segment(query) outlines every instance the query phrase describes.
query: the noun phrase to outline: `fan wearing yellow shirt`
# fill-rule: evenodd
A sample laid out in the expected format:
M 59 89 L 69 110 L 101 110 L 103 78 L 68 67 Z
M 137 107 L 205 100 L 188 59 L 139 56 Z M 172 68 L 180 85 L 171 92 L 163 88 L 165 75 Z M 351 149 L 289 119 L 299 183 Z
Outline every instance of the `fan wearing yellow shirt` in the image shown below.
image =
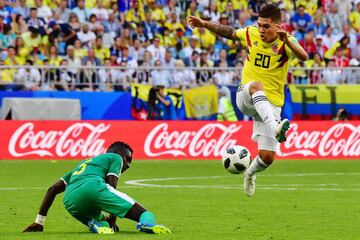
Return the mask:
M 254 195 L 255 191 L 255 173 L 263 171 L 269 167 L 274 160 L 279 143 L 286 141 L 286 133 L 290 126 L 289 119 L 280 120 L 281 107 L 284 102 L 284 86 L 289 66 L 289 61 L 296 57 L 302 61 L 307 60 L 307 54 L 294 37 L 290 36 L 281 28 L 280 23 L 281 16 L 280 9 L 274 5 L 270 4 L 265 6 L 260 10 L 257 22 L 257 26 L 252 26 L 237 30 L 231 27 L 210 22 L 191 16 L 187 17 L 187 23 L 193 27 L 204 27 L 217 34 L 222 37 L 234 40 L 240 40 L 243 46 L 247 48 L 248 54 L 242 73 L 242 85 L 239 87 L 236 98 L 237 107 L 245 114 L 254 117 L 252 139 L 258 143 L 258 154 L 244 174 L 244 192 L 250 197 Z

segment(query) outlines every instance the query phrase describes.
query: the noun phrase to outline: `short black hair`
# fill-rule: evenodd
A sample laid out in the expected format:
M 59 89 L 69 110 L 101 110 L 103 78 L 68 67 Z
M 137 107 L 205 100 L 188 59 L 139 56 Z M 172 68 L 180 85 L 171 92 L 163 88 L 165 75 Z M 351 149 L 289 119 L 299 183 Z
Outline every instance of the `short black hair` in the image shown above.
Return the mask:
M 109 147 L 106 152 L 109 153 L 118 153 L 124 150 L 125 149 L 129 150 L 131 153 L 132 154 L 133 154 L 133 150 L 127 143 L 120 141 L 115 141 L 117 142 L 113 142 Z
M 276 6 L 272 4 L 269 4 L 265 6 L 259 11 L 259 17 L 264 18 L 269 18 L 273 21 L 276 22 L 280 22 L 281 18 L 281 13 L 280 9 Z

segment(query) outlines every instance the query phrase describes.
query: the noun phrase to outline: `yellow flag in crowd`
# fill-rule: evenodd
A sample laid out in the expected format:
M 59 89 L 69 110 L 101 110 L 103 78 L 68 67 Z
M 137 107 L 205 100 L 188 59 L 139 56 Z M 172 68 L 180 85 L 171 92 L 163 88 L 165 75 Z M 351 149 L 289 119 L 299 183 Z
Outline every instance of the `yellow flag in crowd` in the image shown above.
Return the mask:
M 186 115 L 189 118 L 200 118 L 204 117 L 209 116 L 218 112 L 218 94 L 216 86 L 212 85 L 208 85 L 210 86 L 206 86 L 185 90 L 183 94 L 184 96 Z

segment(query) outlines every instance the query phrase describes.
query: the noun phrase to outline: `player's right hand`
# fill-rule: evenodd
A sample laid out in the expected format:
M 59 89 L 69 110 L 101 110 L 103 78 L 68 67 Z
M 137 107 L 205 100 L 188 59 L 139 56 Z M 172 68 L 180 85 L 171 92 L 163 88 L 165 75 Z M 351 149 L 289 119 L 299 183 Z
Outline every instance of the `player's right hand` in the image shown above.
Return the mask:
M 186 20 L 187 24 L 190 28 L 199 27 L 205 27 L 205 21 L 201 19 L 194 16 L 188 16 Z
M 21 232 L 24 232 L 22 233 L 27 232 L 42 232 L 43 230 L 43 225 L 41 225 L 39 224 L 34 222 Z

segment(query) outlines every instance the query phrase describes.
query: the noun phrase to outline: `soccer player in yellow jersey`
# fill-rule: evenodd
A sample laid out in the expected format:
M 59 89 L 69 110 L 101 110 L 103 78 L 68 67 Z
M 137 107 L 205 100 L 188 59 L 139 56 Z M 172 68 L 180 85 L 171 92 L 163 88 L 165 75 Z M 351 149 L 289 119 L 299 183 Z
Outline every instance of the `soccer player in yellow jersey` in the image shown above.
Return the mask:
M 284 102 L 284 85 L 288 71 L 289 62 L 295 57 L 303 61 L 307 60 L 307 54 L 294 37 L 288 35 L 280 26 L 280 9 L 274 5 L 265 5 L 260 11 L 256 26 L 251 26 L 241 29 L 236 29 L 210 22 L 191 16 L 186 19 L 189 26 L 196 27 L 204 27 L 217 34 L 223 37 L 234 40 L 240 40 L 243 46 L 247 47 L 248 53 L 247 59 L 244 65 L 242 75 L 242 84 L 237 91 L 236 101 L 238 108 L 245 114 L 253 117 L 254 119 L 252 139 L 258 143 L 258 154 L 244 174 L 244 191 L 249 197 L 255 194 L 255 173 L 262 171 L 271 165 L 275 157 L 278 144 L 286 141 L 286 133 L 289 128 L 290 122 L 286 119 L 280 120 L 281 108 Z

